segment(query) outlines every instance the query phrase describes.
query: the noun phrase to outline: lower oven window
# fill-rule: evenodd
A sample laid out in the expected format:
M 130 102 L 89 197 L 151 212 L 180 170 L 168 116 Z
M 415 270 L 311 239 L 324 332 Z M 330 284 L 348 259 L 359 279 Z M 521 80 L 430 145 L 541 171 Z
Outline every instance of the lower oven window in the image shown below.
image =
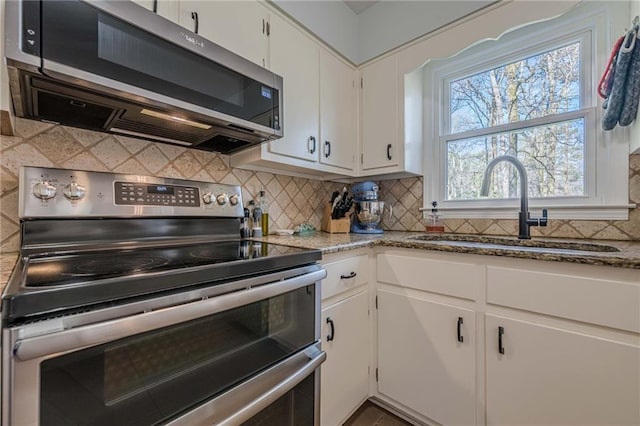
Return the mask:
M 195 320 L 52 358 L 42 362 L 40 368 L 40 424 L 44 426 L 79 425 L 154 424 L 168 420 L 193 408 L 311 344 L 315 341 L 315 286 L 311 285 L 271 298 Z
M 314 402 L 315 376 L 312 374 L 297 385 L 287 393 L 244 423 L 241 426 L 314 426 Z

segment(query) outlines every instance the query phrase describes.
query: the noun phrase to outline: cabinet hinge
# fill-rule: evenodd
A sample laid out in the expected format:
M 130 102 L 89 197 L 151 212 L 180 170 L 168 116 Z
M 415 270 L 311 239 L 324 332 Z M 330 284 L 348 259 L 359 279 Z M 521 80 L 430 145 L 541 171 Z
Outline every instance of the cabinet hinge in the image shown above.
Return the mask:
M 379 375 L 379 373 L 378 375 L 379 371 L 377 367 L 375 371 L 375 378 L 377 383 L 379 379 L 378 380 Z
M 376 296 L 375 299 L 375 305 L 377 311 L 378 308 L 378 296 Z

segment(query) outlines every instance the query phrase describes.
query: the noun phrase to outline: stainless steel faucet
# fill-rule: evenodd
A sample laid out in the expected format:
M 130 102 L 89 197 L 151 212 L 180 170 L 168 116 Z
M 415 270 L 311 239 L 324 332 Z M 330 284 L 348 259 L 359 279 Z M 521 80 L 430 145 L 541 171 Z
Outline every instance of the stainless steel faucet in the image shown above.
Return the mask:
M 502 161 L 506 161 L 512 163 L 518 171 L 520 182 L 520 203 L 521 205 L 519 215 L 519 239 L 530 239 L 530 226 L 547 226 L 548 218 L 547 209 L 542 209 L 542 218 L 531 218 L 528 209 L 528 179 L 526 171 L 522 163 L 515 157 L 508 155 L 503 155 L 495 158 L 487 165 L 484 176 L 480 195 L 484 197 L 488 195 L 492 172 L 495 166 Z

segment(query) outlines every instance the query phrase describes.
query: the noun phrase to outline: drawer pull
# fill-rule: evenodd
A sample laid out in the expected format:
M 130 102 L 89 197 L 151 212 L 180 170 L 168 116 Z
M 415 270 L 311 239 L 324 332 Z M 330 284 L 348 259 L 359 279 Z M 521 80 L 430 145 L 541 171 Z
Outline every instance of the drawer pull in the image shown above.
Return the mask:
M 327 317 L 326 322 L 326 323 L 330 325 L 330 333 L 331 334 L 327 335 L 327 341 L 333 341 L 335 336 L 335 331 L 333 319 L 332 321 L 330 317 Z
M 357 273 L 352 271 L 349 275 L 341 275 L 340 278 L 343 279 L 349 279 L 353 278 L 357 276 Z
M 463 319 L 462 317 L 458 317 L 457 324 L 457 341 L 461 343 L 465 342 L 464 341 L 464 339 L 461 333 L 461 326 L 463 323 Z
M 504 328 L 501 326 L 499 326 L 498 329 L 498 350 L 500 354 L 504 354 L 505 353 L 503 344 L 503 340 L 502 340 L 504 332 Z

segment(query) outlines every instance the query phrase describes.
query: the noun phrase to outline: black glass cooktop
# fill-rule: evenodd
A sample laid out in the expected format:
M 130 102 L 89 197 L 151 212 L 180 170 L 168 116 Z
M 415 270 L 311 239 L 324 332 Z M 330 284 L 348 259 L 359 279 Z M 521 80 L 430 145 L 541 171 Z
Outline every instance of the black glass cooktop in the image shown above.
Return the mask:
M 90 251 L 61 255 L 34 255 L 23 257 L 19 266 L 23 273 L 14 273 L 3 296 L 2 314 L 4 319 L 15 319 L 85 306 L 165 291 L 170 291 L 196 285 L 209 285 L 301 266 L 317 262 L 321 257 L 320 251 L 251 241 L 229 240 L 184 245 Z
M 64 256 L 31 256 L 26 261 L 25 287 L 47 287 L 78 284 L 89 281 L 151 273 L 237 261 L 280 257 L 304 253 L 309 250 L 285 246 L 249 241 L 223 241 L 211 243 L 188 245 L 184 246 L 88 252 Z

